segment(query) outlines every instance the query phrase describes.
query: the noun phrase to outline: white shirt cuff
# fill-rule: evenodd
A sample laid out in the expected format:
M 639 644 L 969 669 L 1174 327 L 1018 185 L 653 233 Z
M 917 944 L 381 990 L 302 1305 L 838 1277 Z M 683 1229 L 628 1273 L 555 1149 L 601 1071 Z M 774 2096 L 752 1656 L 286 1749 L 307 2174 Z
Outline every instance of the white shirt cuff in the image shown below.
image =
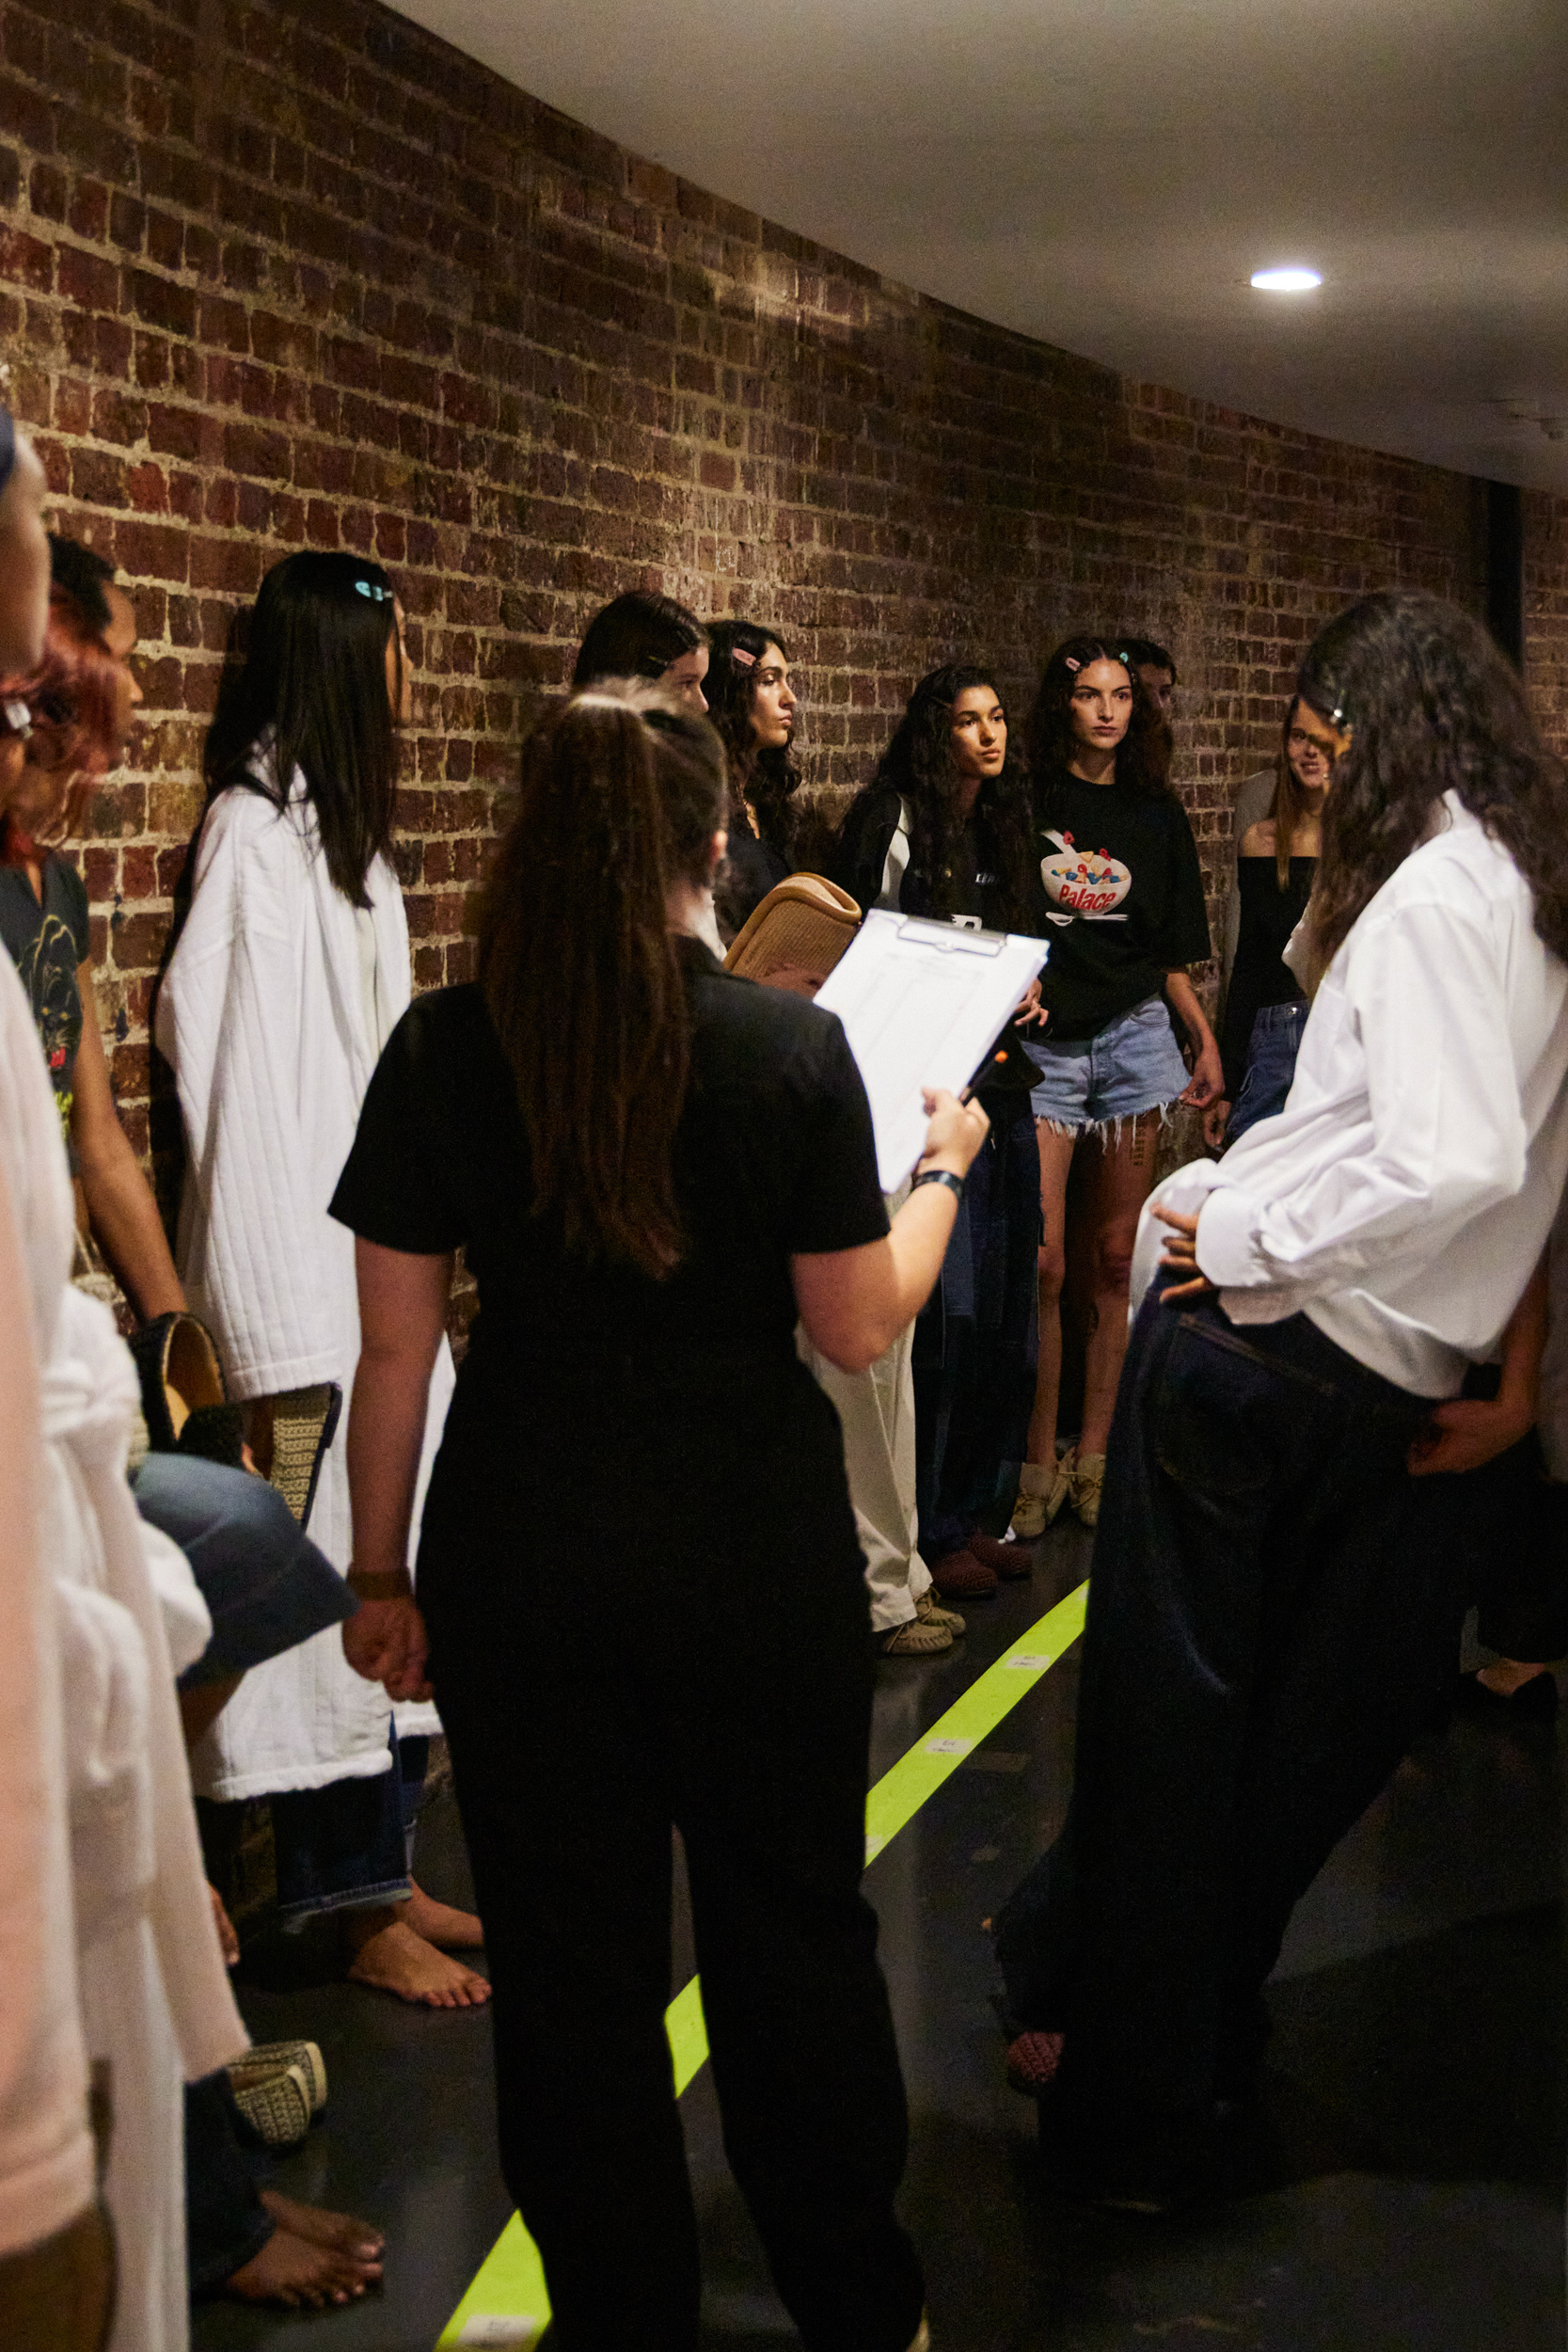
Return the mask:
M 1200 1212 L 1196 1239 L 1196 1260 L 1201 1272 L 1220 1289 L 1265 1286 L 1277 1280 L 1264 1260 L 1257 1240 L 1261 1216 L 1258 1203 L 1239 1187 L 1220 1185 L 1211 1192 Z

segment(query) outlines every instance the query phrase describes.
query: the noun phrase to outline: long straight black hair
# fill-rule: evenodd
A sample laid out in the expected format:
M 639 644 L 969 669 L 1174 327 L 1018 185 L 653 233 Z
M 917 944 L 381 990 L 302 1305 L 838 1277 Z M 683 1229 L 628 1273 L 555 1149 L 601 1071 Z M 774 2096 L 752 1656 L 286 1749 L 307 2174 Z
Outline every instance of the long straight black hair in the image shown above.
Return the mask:
M 685 1248 L 674 1188 L 673 1150 L 689 1077 L 689 1030 L 680 950 L 669 929 L 667 896 L 675 883 L 705 884 L 714 836 L 724 823 L 726 782 L 722 745 L 705 719 L 668 689 L 613 680 L 546 707 L 523 746 L 521 797 L 483 897 L 479 929 L 479 981 L 515 1083 L 531 1157 L 533 1215 L 558 1218 L 566 1249 L 578 1258 L 626 1262 L 657 1280 L 674 1269 Z
M 308 550 L 284 559 L 265 574 L 254 607 L 243 669 L 226 679 L 205 745 L 203 766 L 209 798 L 235 787 L 256 791 L 284 806 L 295 773 L 303 774 L 333 884 L 354 906 L 367 906 L 366 879 L 373 858 L 389 848 L 393 827 L 397 762 L 395 706 L 388 688 L 387 649 L 392 644 L 395 702 L 401 706 L 403 671 L 391 581 L 380 565 L 349 553 Z
M 1460 608 L 1426 592 L 1387 590 L 1360 600 L 1320 630 L 1299 669 L 1296 694 L 1351 740 L 1335 767 L 1324 808 L 1322 854 L 1312 898 L 1314 951 L 1325 969 L 1358 916 L 1402 861 L 1427 838 L 1444 794 L 1450 790 L 1513 860 L 1534 895 L 1534 928 L 1545 946 L 1568 961 L 1568 777 L 1542 740 L 1519 677 L 1478 621 Z

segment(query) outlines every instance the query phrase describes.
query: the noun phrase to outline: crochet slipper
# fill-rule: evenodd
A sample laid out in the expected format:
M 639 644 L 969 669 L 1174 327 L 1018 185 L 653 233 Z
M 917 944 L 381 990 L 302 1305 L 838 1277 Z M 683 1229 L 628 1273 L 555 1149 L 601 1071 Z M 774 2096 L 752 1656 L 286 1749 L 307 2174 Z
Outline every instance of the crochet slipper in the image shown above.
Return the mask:
M 1008 2047 L 1006 2058 L 1006 2078 L 1010 2088 L 1023 2096 L 1037 2098 L 1053 2084 L 1061 2061 L 1065 2037 L 1059 2032 L 1032 2031 L 1019 2035 Z

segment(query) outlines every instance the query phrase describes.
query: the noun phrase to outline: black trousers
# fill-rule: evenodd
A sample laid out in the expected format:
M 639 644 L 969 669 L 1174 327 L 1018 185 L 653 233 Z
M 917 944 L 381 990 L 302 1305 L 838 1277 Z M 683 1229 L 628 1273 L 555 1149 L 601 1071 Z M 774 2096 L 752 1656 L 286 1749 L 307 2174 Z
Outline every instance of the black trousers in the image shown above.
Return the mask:
M 986 1143 L 971 1168 L 937 1287 L 916 1321 L 912 1349 L 917 1454 L 917 1499 L 921 1549 L 929 1562 L 960 1548 L 997 1502 L 1006 1470 L 1023 1459 L 1034 1400 L 1038 1342 L 1039 1160 L 1033 1111 L 1028 1094 L 987 1091 L 980 1098 L 992 1122 Z
M 427 1543 L 420 1569 L 434 1669 L 492 1968 L 502 2171 L 542 2254 L 562 2352 L 689 2352 L 698 2338 L 697 2230 L 662 2015 L 671 1995 L 672 1824 L 685 1841 L 705 2016 L 727 2153 L 792 2319 L 814 2352 L 906 2352 L 924 2303 L 920 2266 L 893 2210 L 907 2147 L 906 2107 L 871 1910 L 861 1896 L 871 1690 L 866 1594 L 853 1536 L 802 1546 L 787 1507 L 763 1510 L 731 1548 L 713 1539 L 717 1512 L 685 1543 L 649 1525 L 591 1553 L 544 1541 L 483 1576 L 472 1553 L 449 1575 Z
M 1360 1367 L 1300 1315 L 1275 1326 L 1234 1327 L 1214 1302 L 1171 1310 L 1151 1292 L 1137 1318 L 1113 1423 L 1084 1650 L 1073 1798 L 1064 1836 L 1011 1898 L 999 1921 L 998 1952 L 1019 2026 L 1064 2029 L 1063 2102 L 1086 2131 L 1129 2145 L 1142 2131 L 1202 2125 L 1257 2050 L 1259 2000 L 1293 1908 L 1337 1843 L 1385 1784 L 1452 1678 L 1457 1582 L 1443 1514 L 1404 1470 L 1405 1452 L 1429 1406 Z

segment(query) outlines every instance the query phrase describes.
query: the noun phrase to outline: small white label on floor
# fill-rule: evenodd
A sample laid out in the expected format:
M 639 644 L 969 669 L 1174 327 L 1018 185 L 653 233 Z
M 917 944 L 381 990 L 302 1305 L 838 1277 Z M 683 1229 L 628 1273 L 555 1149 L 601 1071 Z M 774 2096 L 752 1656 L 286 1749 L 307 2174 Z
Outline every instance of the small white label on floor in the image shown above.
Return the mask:
M 953 1738 L 939 1738 L 927 1740 L 924 1744 L 925 1752 L 933 1755 L 965 1755 L 976 1744 L 971 1740 Z
M 1019 1653 L 1009 1656 L 1004 1662 L 1008 1670 L 1031 1671 L 1045 1671 L 1053 1662 L 1050 1655 Z
M 456 2340 L 461 2346 L 509 2347 L 511 2352 L 534 2345 L 544 2331 L 546 2320 L 530 2314 L 472 2314 L 466 2320 Z

